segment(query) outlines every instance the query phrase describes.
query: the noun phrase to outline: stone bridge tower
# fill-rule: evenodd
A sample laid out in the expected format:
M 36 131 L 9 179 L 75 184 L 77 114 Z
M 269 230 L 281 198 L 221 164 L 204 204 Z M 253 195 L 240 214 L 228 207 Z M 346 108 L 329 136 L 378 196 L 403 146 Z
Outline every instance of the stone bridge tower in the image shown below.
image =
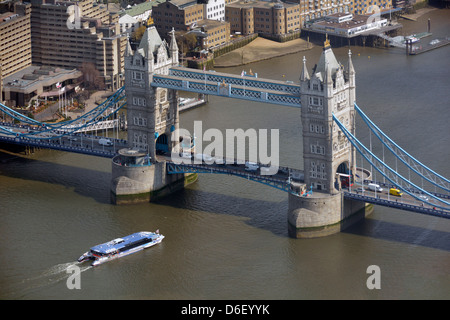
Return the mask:
M 177 131 L 179 123 L 178 104 L 178 91 L 163 88 L 151 87 L 153 74 L 168 74 L 170 66 L 178 65 L 178 49 L 173 30 L 169 47 L 165 40 L 161 39 L 155 27 L 147 28 L 139 45 L 134 54 L 128 44 L 125 56 L 125 88 L 127 100 L 128 136 L 128 143 L 130 148 L 137 148 L 148 153 L 153 160 L 156 154 L 156 145 L 169 152 L 176 147 L 171 140 L 171 135 Z
M 354 108 L 355 96 L 355 71 L 353 66 L 350 51 L 347 68 L 338 62 L 327 39 L 318 63 L 314 67 L 310 76 L 306 66 L 306 61 L 303 57 L 303 69 L 300 77 L 302 110 L 301 114 L 303 141 L 304 179 L 307 190 L 314 191 L 307 196 L 297 196 L 290 194 L 289 199 L 288 225 L 290 235 L 296 237 L 312 237 L 330 234 L 341 230 L 346 222 L 350 221 L 350 217 L 356 217 L 355 213 L 364 211 L 365 203 L 344 200 L 341 190 L 351 182 L 356 171 L 355 164 L 355 150 L 345 136 L 338 128 L 332 117 L 333 113 L 353 134 L 355 112 Z
M 119 155 L 113 159 L 112 168 L 112 181 L 111 185 L 112 199 L 113 203 L 131 203 L 154 200 L 160 196 L 173 192 L 196 180 L 196 175 L 166 175 L 166 163 L 161 158 L 158 162 L 157 155 L 158 151 L 167 153 L 178 152 L 179 140 L 178 134 L 179 124 L 178 94 L 176 90 L 156 87 L 151 86 L 153 74 L 168 74 L 170 67 L 178 65 L 178 48 L 176 42 L 174 29 L 172 30 L 170 44 L 162 40 L 154 26 L 150 26 L 146 30 L 138 47 L 134 52 L 128 42 L 125 54 L 125 88 L 127 104 L 128 149 L 119 150 Z
M 305 182 L 308 188 L 319 191 L 323 191 L 333 194 L 339 191 L 341 180 L 344 184 L 346 175 L 351 175 L 354 171 L 354 163 L 355 150 L 351 146 L 344 134 L 338 129 L 332 118 L 333 113 L 354 135 L 354 118 L 355 112 L 354 108 L 355 96 L 355 74 L 350 51 L 347 70 L 337 60 L 327 39 L 321 56 L 310 77 L 306 67 L 305 58 L 303 62 L 303 68 L 300 80 L 301 84 L 301 102 L 302 106 L 301 117 L 303 132 L 303 149 Z

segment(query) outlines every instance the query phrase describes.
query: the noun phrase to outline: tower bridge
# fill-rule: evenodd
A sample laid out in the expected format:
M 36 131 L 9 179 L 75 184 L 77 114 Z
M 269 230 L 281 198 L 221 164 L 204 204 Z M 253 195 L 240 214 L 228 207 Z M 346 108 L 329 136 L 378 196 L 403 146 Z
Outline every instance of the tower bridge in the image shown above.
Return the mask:
M 161 39 L 154 27 L 148 27 L 136 51 L 127 44 L 125 56 L 125 85 L 85 118 L 61 124 L 43 124 L 19 114 L 0 104 L 1 110 L 21 122 L 22 126 L 0 123 L 0 141 L 87 154 L 112 158 L 111 194 L 114 203 L 133 203 L 153 200 L 173 192 L 197 180 L 198 174 L 208 173 L 232 175 L 263 184 L 288 193 L 288 229 L 291 236 L 300 238 L 322 236 L 337 232 L 371 212 L 371 203 L 446 218 L 450 217 L 450 181 L 420 163 L 389 139 L 362 111 L 355 103 L 356 95 L 355 73 L 350 52 L 346 66 L 338 62 L 327 40 L 317 65 L 309 73 L 304 59 L 299 83 L 209 71 L 195 70 L 179 67 L 178 50 L 173 30 L 169 44 Z M 273 174 L 266 174 L 267 164 L 255 164 L 253 168 L 246 167 L 245 159 L 228 159 L 224 162 L 192 161 L 197 151 L 190 137 L 179 135 L 179 90 L 288 106 L 302 109 L 299 119 L 302 123 L 303 155 L 303 170 L 277 167 Z M 419 185 L 412 177 L 407 179 L 374 154 L 355 137 L 355 117 L 359 114 L 372 132 L 413 174 L 429 185 Z M 128 140 L 108 139 L 109 143 L 99 143 L 104 138 L 78 133 L 116 112 L 125 105 L 126 98 Z M 383 177 L 383 182 L 374 181 L 373 173 L 357 166 L 357 155 Z M 385 190 L 366 188 L 369 182 L 385 186 Z M 405 194 L 401 197 L 392 195 L 388 190 L 395 187 Z M 185 155 L 185 161 L 175 161 L 173 156 Z M 110 110 L 109 105 L 117 106 Z

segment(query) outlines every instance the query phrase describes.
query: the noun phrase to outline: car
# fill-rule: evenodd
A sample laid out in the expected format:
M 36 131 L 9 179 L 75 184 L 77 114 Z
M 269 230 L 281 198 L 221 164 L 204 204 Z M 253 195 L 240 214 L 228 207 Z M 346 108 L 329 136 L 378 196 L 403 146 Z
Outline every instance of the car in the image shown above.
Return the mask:
M 105 146 L 112 146 L 113 144 L 114 143 L 110 140 L 105 138 L 101 138 L 100 140 L 99 138 L 99 144 Z
M 245 170 L 248 171 L 256 171 L 259 167 L 259 165 L 258 164 L 254 162 L 246 161 L 245 166 Z
M 226 160 L 223 158 L 217 157 L 212 158 L 214 159 L 214 163 L 218 165 L 224 165 L 226 164 Z
M 373 183 L 369 183 L 368 185 L 368 189 L 372 191 L 382 192 L 384 190 L 377 184 Z
M 214 160 L 210 155 L 202 154 L 196 154 L 195 157 L 196 160 L 200 160 L 205 162 L 209 164 L 211 164 Z
M 68 137 L 68 140 L 71 141 L 77 141 L 77 138 L 75 137 Z
M 390 188 L 389 192 L 390 194 L 396 196 L 400 196 L 398 197 L 402 196 L 403 193 L 398 189 L 394 188 Z
M 423 201 L 428 201 L 429 199 L 427 196 L 423 195 L 419 195 L 419 198 Z
M 364 192 L 364 188 L 362 187 L 358 187 L 355 191 L 356 193 L 360 193 Z
M 181 152 L 180 155 L 181 158 L 190 159 L 192 158 L 192 154 L 187 152 Z
M 277 174 L 278 170 L 278 166 L 265 166 L 261 165 L 260 170 L 261 174 L 264 175 L 272 175 Z

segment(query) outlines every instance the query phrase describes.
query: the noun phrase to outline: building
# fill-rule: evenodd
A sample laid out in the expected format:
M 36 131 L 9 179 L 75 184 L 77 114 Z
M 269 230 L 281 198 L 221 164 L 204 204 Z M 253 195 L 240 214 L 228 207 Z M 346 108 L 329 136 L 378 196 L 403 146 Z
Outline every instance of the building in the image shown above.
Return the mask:
M 169 33 L 170 37 L 169 44 L 162 39 L 154 26 L 150 26 L 145 32 L 137 49 L 133 52 L 129 43 L 126 50 L 125 61 L 126 82 L 125 86 L 126 98 L 128 102 L 127 107 L 128 143 L 129 149 L 121 150 L 117 156 L 113 158 L 112 169 L 111 190 L 113 202 L 117 204 L 126 203 L 135 203 L 145 201 L 152 201 L 182 188 L 187 185 L 196 181 L 198 174 L 166 174 L 167 170 L 166 161 L 162 159 L 157 159 L 156 154 L 162 152 L 170 154 L 180 154 L 180 141 L 185 139 L 180 135 L 179 124 L 178 94 L 177 90 L 149 86 L 155 74 L 168 74 L 169 68 L 178 64 L 178 50 L 174 29 Z M 123 165 L 133 157 L 134 166 Z M 134 160 L 147 159 L 139 164 Z
M 175 34 L 172 30 L 170 46 L 160 37 L 155 27 L 151 25 L 145 32 L 137 49 L 134 53 L 128 43 L 126 53 L 126 90 L 128 105 L 128 143 L 130 148 L 136 148 L 149 154 L 151 159 L 155 159 L 157 146 L 164 145 L 170 151 L 177 140 L 170 140 L 174 128 L 178 128 L 178 95 L 176 91 L 163 88 L 154 88 L 150 86 L 151 80 L 150 76 L 154 73 L 168 74 L 169 68 L 178 64 L 178 48 L 175 39 Z
M 383 18 L 374 19 L 367 15 L 359 15 L 348 13 L 337 13 L 325 17 L 319 21 L 312 23 L 307 23 L 309 30 L 326 34 L 349 38 L 356 36 L 364 32 L 384 27 L 388 25 L 387 19 Z
M 21 107 L 28 106 L 31 100 L 46 99 L 58 98 L 61 93 L 74 91 L 75 87 L 82 75 L 82 72 L 76 69 L 69 70 L 56 67 L 36 66 L 29 66 L 3 78 L 3 90 L 5 103 L 9 106 L 14 107 L 16 106 Z M 61 90 L 57 88 L 57 84 L 61 84 Z
M 191 33 L 195 34 L 198 40 L 198 44 L 204 49 L 209 49 L 215 47 L 219 45 L 226 44 L 230 39 L 230 24 L 225 21 L 212 20 L 208 19 L 204 19 L 197 22 L 197 27 L 187 33 Z
M 135 18 L 127 14 L 122 14 L 119 19 L 120 31 L 123 34 L 131 34 L 137 29 L 141 26 L 141 22 L 139 21 Z
M 168 34 L 173 28 L 177 31 L 182 30 L 190 30 L 196 27 L 198 21 L 203 20 L 205 15 L 204 8 L 204 4 L 199 3 L 195 0 L 172 0 L 160 4 L 154 7 L 152 11 L 152 16 L 155 25 L 158 31 L 163 38 L 166 38 Z
M 350 7 L 348 12 L 355 14 L 365 15 L 369 14 L 382 12 L 393 8 L 392 0 L 372 0 L 370 1 L 366 0 L 362 1 L 358 1 L 352 0 L 350 3 Z
M 160 3 L 165 2 L 165 0 L 155 0 L 151 1 L 146 1 L 136 5 L 130 6 L 121 12 L 119 20 L 120 28 L 121 33 L 125 33 L 130 34 L 142 25 L 146 24 L 148 20 L 151 16 L 152 8 Z
M 304 179 L 307 186 L 316 190 L 336 193 L 340 188 L 340 175 L 352 175 L 355 171 L 355 149 L 350 147 L 348 140 L 333 121 L 332 115 L 336 116 L 353 135 L 355 130 L 354 123 L 355 111 L 353 106 L 355 99 L 355 72 L 349 51 L 348 65 L 346 69 L 336 58 L 327 39 L 321 56 L 310 77 L 304 57 L 303 62 L 303 69 L 300 77 L 302 110 L 301 114 L 303 141 Z
M 279 35 L 290 33 L 299 30 L 301 26 L 300 13 L 300 4 L 296 3 L 269 2 L 267 1 L 251 1 L 243 0 L 227 4 L 225 12 L 226 21 L 230 22 L 230 28 L 232 33 L 237 33 L 246 34 L 257 33 Z
M 322 18 L 326 16 L 338 13 L 368 14 L 377 13 L 377 9 L 381 12 L 388 10 L 392 8 L 392 0 L 307 0 L 292 0 L 292 2 L 296 2 L 300 4 L 301 12 L 301 18 L 302 24 L 309 21 Z
M 225 20 L 225 0 L 208 0 L 205 4 L 204 8 L 205 14 L 205 19 L 207 19 L 223 21 Z
M 92 63 L 99 72 L 107 89 L 115 90 L 123 85 L 124 60 L 123 55 L 126 44 L 126 36 L 120 34 L 118 14 L 110 14 L 105 5 L 99 5 L 92 0 L 82 0 L 77 2 L 52 0 L 31 0 L 32 7 L 31 20 L 32 58 L 33 64 L 60 67 L 66 69 L 80 68 L 82 62 Z
M 32 61 L 31 40 L 31 5 L 29 4 L 16 3 L 14 6 L 14 12 L 7 12 L 0 15 L 0 56 L 1 74 L 3 78 L 8 76 L 13 73 L 31 65 Z

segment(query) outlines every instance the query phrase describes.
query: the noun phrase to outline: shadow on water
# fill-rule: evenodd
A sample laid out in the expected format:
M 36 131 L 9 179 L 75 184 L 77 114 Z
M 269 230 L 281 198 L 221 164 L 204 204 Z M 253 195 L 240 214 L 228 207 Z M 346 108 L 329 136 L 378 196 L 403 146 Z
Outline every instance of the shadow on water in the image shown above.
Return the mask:
M 288 237 L 287 226 L 287 217 L 288 205 L 287 196 L 281 201 L 272 201 L 219 194 L 211 192 L 186 188 L 177 192 L 172 196 L 163 198 L 157 201 L 158 204 L 168 206 L 179 209 L 208 212 L 214 214 L 220 214 L 246 218 L 245 223 L 250 226 L 269 231 L 277 236 Z M 0 160 L 7 159 L 0 162 L 0 174 L 4 176 L 47 183 L 58 184 L 64 187 L 73 189 L 79 195 L 91 198 L 100 203 L 110 204 L 109 185 L 111 177 L 109 173 L 55 163 L 47 163 L 43 161 L 6 154 L 0 151 Z M 450 233 L 448 232 L 384 221 L 368 218 L 346 229 L 343 233 L 397 242 L 443 250 L 450 251 Z M 47 166 L 52 169 L 43 170 L 45 176 L 37 170 L 37 163 L 41 166 Z M 21 166 L 8 167 L 9 161 L 21 162 Z M 97 181 L 95 185 L 86 183 L 86 179 Z M 439 219 L 434 217 L 428 217 L 432 219 Z
M 287 218 L 288 204 L 287 199 L 279 202 L 268 201 L 257 199 L 249 199 L 236 196 L 223 195 L 199 190 L 183 189 L 185 190 L 178 191 L 174 197 L 166 197 L 158 201 L 158 204 L 169 206 L 179 209 L 183 209 L 235 216 L 249 218 L 245 222 L 247 225 L 269 231 L 278 236 L 288 237 L 287 226 Z M 374 218 L 367 218 L 341 231 L 343 233 L 413 245 L 438 249 L 446 251 L 450 251 L 450 233 L 443 231 L 427 228 L 408 225 L 373 219 Z M 435 217 L 429 217 L 429 219 L 440 219 Z M 252 208 L 251 212 L 244 208 Z
M 344 233 L 390 241 L 412 245 L 425 247 L 447 251 L 450 251 L 450 234 L 449 232 L 402 224 L 369 218 L 367 218 L 343 230 Z M 429 219 L 441 219 L 434 217 L 429 217 Z
M 287 237 L 287 215 L 288 205 L 287 201 L 267 201 L 259 199 L 251 199 L 234 196 L 220 194 L 199 190 L 183 189 L 173 194 L 173 197 L 165 197 L 157 201 L 158 204 L 168 206 L 179 209 L 207 212 L 214 214 L 220 214 L 246 218 L 245 222 L 247 225 L 269 231 L 278 236 Z
M 110 203 L 109 185 L 111 177 L 110 173 L 94 170 L 87 168 L 76 167 L 67 165 L 24 157 L 24 155 L 5 153 L 0 150 L 0 175 L 10 178 L 36 181 L 46 183 L 57 184 L 63 187 L 71 189 L 78 194 L 82 196 L 91 198 L 100 203 Z M 95 181 L 96 184 L 88 183 L 90 181 Z

